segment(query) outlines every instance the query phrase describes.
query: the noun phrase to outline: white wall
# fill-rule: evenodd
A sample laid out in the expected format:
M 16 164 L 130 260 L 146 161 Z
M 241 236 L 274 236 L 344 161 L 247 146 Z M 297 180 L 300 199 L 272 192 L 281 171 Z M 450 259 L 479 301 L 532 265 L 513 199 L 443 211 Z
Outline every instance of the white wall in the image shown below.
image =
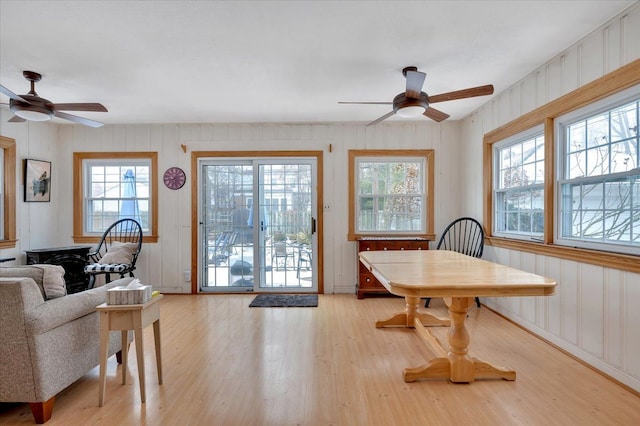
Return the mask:
M 551 297 L 529 298 L 498 298 L 485 301 L 489 306 L 634 389 L 640 390 L 640 291 L 640 275 L 612 269 L 511 250 L 487 247 L 485 257 L 507 265 L 554 278 L 558 281 L 557 295 Z M 476 217 L 483 217 L 482 192 L 482 139 L 484 134 L 508 122 L 640 57 L 640 5 L 637 4 L 626 12 L 565 51 L 499 95 L 463 121 L 461 153 L 465 172 L 462 178 L 462 213 Z
M 348 225 L 348 163 L 348 149 L 435 149 L 436 230 L 440 230 L 453 218 L 460 207 L 459 190 L 459 168 L 460 122 L 447 122 L 439 124 L 424 120 L 409 122 L 392 122 L 365 128 L 364 123 L 352 124 L 177 124 L 155 125 L 108 125 L 98 129 L 67 125 L 59 126 L 57 138 L 58 152 L 54 161 L 61 181 L 72 183 L 72 153 L 78 151 L 158 151 L 160 173 L 172 166 L 179 166 L 185 170 L 189 178 L 195 178 L 190 162 L 192 151 L 239 150 L 324 150 L 324 205 L 329 207 L 324 209 L 324 293 L 355 293 L 357 263 L 355 243 L 347 241 Z M 191 292 L 191 284 L 183 281 L 183 271 L 191 268 L 191 217 L 198 213 L 191 211 L 191 186 L 187 185 L 177 191 L 168 190 L 161 184 L 159 190 L 159 242 L 155 244 L 144 244 L 138 263 L 137 276 L 162 292 L 185 293 Z M 56 242 L 62 246 L 72 244 L 72 193 L 70 185 L 56 192 L 61 210 L 57 224 Z M 181 144 L 187 145 L 187 154 L 182 151 Z
M 41 248 L 55 246 L 58 242 L 56 230 L 61 203 L 58 197 L 67 190 L 61 187 L 59 166 L 55 160 L 57 152 L 57 125 L 49 123 L 10 123 L 6 122 L 13 116 L 10 112 L 4 109 L 0 109 L 0 135 L 11 138 L 16 139 L 16 221 L 18 242 L 15 248 L 0 250 L 0 257 L 15 257 L 17 261 L 4 263 L 1 266 L 7 266 L 26 263 L 24 250 L 32 248 Z M 23 160 L 27 158 L 52 162 L 51 183 L 51 202 L 24 202 L 24 174 Z

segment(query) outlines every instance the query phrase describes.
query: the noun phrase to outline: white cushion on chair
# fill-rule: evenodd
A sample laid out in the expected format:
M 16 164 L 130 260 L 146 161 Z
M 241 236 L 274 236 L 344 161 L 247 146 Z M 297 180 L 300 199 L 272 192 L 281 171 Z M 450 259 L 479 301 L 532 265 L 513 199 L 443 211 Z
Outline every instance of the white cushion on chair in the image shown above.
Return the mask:
M 122 243 L 115 240 L 109 248 L 107 252 L 98 262 L 100 264 L 130 264 L 132 260 L 133 255 L 137 249 L 138 245 L 137 243 Z

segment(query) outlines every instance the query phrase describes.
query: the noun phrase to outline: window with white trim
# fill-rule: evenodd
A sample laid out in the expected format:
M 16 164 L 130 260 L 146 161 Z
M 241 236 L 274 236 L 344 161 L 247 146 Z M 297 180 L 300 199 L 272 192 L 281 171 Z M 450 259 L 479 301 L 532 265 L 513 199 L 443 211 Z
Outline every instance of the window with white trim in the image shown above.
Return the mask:
M 150 183 L 151 159 L 88 159 L 83 162 L 85 182 L 84 186 L 85 200 L 84 216 L 85 222 L 85 234 L 98 233 L 100 234 L 114 222 L 123 218 L 131 218 L 137 220 L 142 226 L 143 232 L 149 232 L 150 206 Z
M 640 87 L 636 87 L 561 117 L 555 120 L 559 151 L 558 174 L 558 243 L 572 246 L 612 251 L 640 253 L 640 141 L 639 132 Z
M 493 145 L 494 181 L 493 185 L 494 191 L 494 234 L 500 236 L 524 239 L 541 239 L 544 232 L 544 178 L 545 174 L 544 143 L 544 135 L 542 125 Z

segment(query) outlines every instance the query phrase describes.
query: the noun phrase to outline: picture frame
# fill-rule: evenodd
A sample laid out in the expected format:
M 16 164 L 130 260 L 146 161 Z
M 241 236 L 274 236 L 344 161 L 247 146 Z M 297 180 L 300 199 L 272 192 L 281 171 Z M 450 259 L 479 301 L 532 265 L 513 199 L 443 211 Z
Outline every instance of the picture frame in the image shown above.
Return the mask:
M 31 159 L 25 159 L 24 172 L 24 202 L 50 202 L 51 196 L 51 162 Z

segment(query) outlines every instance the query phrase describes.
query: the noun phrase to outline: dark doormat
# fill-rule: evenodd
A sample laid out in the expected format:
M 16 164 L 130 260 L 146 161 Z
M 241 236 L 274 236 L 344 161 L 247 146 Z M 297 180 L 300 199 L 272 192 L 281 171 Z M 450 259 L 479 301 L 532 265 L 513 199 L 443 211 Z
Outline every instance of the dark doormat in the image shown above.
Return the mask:
M 318 297 L 316 294 L 308 295 L 282 295 L 265 294 L 261 295 L 257 295 L 248 307 L 318 307 Z

